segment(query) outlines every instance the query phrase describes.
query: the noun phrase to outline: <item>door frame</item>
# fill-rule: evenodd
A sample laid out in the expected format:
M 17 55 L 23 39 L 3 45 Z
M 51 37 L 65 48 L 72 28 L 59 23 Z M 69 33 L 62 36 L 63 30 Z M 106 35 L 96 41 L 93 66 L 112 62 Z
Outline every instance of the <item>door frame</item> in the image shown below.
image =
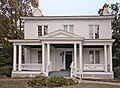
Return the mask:
M 73 61 L 73 50 L 68 50 L 70 51 L 64 51 L 64 69 L 67 70 L 66 65 L 66 52 L 72 52 L 72 60 L 71 64 Z

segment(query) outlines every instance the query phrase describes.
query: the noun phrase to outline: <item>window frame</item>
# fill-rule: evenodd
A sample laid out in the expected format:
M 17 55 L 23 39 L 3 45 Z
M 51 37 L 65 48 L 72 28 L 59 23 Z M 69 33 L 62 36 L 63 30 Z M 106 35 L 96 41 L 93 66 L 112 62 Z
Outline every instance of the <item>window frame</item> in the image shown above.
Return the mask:
M 99 38 L 100 34 L 100 25 L 98 24 L 90 24 L 88 25 L 89 29 L 89 38 L 92 39 L 99 39 L 100 37 Z M 96 27 L 96 26 L 98 26 L 97 30 Z M 92 33 L 91 30 L 90 29 L 92 29 Z M 91 28 L 89 27 L 92 26 Z
M 42 51 L 41 50 L 38 50 L 38 64 L 42 64 Z M 39 55 L 39 52 L 41 55 Z M 41 56 L 40 58 L 39 56 Z
M 49 34 L 48 33 L 48 29 L 48 25 L 42 25 L 37 25 L 38 32 L 38 36 L 41 36 Z M 41 33 L 43 34 L 39 35 L 39 30 L 40 32 L 39 27 L 41 26 L 42 30 L 41 28 Z M 47 30 L 46 34 L 45 32 L 45 26 L 47 27 L 46 31 Z
M 100 64 L 100 54 L 100 50 L 89 50 L 89 58 L 88 58 L 90 62 L 91 60 L 90 64 Z M 96 52 L 99 52 L 98 55 L 98 63 L 96 58 L 96 55 L 97 57 Z M 93 56 L 90 56 L 90 52 L 93 52 Z M 94 58 L 91 58 L 92 57 Z
M 68 24 L 64 25 L 63 26 L 63 30 L 67 32 L 73 33 L 74 31 L 74 25 L 72 24 Z M 73 29 L 70 29 L 70 25 L 72 28 Z M 65 27 L 65 25 L 66 26 L 66 30 Z

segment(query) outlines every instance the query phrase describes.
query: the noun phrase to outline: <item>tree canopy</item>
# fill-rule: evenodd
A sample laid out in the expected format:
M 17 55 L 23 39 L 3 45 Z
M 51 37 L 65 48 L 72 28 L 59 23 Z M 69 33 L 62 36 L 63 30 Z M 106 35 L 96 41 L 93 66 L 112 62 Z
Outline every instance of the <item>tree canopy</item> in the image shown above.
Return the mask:
M 23 21 L 19 18 L 22 16 L 32 16 L 33 12 L 33 6 L 31 1 L 33 0 L 0 0 L 0 76 L 5 74 L 8 76 L 10 76 L 10 73 L 6 74 L 7 73 L 4 73 L 4 68 L 12 66 L 12 44 L 7 40 L 12 39 L 22 39 L 23 37 Z M 7 70 L 11 70 L 10 68 Z

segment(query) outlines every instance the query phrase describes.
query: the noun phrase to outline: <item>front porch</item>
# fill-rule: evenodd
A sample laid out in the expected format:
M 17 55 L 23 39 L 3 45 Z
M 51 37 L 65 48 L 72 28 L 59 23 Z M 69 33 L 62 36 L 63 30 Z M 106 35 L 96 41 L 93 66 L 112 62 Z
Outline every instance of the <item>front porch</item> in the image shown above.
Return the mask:
M 26 39 L 24 40 L 12 40 L 9 42 L 13 42 L 13 47 L 14 45 L 13 52 L 14 50 L 13 57 L 13 72 L 12 76 L 19 73 L 23 73 L 23 75 L 25 71 L 25 75 L 28 73 L 32 74 L 36 72 L 36 75 L 42 74 L 43 75 L 48 76 L 51 71 L 66 71 L 66 70 L 70 71 L 70 75 L 71 77 L 78 76 L 81 78 L 82 76 L 84 79 L 85 75 L 89 75 L 91 74 L 95 76 L 93 77 L 98 77 L 94 75 L 100 74 L 104 75 L 105 74 L 110 74 L 110 77 L 113 78 L 112 61 L 112 44 L 113 40 L 109 39 L 104 40 L 100 39 L 92 40 L 88 39 L 88 40 L 74 34 L 69 33 L 61 30 L 58 31 L 54 32 L 47 35 L 42 36 L 39 38 L 35 40 Z
M 111 49 L 110 46 L 100 45 L 94 45 L 94 47 L 90 45 L 82 45 L 82 43 L 76 43 L 70 44 L 72 43 L 64 44 L 59 42 L 60 43 L 51 43 L 47 44 L 45 43 L 38 45 L 36 42 L 36 45 L 28 45 L 27 42 L 24 46 L 24 44 L 20 45 L 14 44 L 14 56 L 13 73 L 12 71 L 13 76 L 18 76 L 27 77 L 25 76 L 33 77 L 37 75 L 42 74 L 46 76 L 48 76 L 50 72 L 55 71 L 70 71 L 70 75 L 71 77 L 76 76 L 80 76 L 80 74 L 82 78 L 92 78 L 97 77 L 99 78 L 105 76 L 105 75 L 110 77 L 113 78 L 113 74 L 112 69 L 110 63 L 110 58 L 108 58 L 110 55 L 110 51 L 107 51 Z M 103 53 L 99 63 L 90 63 L 88 58 L 89 56 L 87 52 L 85 51 L 93 50 L 97 50 L 95 49 L 99 50 Z M 105 57 L 106 55 L 103 54 L 107 53 L 107 59 L 108 60 L 105 60 Z M 67 57 L 70 62 L 69 65 L 67 62 Z M 40 55 L 37 54 L 41 51 Z M 108 61 L 107 62 L 107 64 L 105 64 L 105 61 Z M 22 58 L 24 55 L 24 59 Z M 18 55 L 19 57 L 16 56 Z M 80 52 L 81 50 L 81 54 Z M 68 64 L 68 66 L 66 65 Z

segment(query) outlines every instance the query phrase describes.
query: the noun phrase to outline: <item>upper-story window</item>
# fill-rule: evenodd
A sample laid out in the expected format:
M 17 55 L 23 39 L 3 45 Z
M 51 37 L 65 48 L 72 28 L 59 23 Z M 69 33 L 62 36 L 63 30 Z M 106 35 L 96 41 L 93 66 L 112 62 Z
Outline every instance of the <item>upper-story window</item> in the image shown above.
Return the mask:
M 47 34 L 48 32 L 48 26 L 46 25 L 40 25 L 42 26 L 38 26 L 38 36 L 42 36 Z
M 99 37 L 99 25 L 89 25 L 89 38 L 92 39 L 98 39 Z
M 73 33 L 74 27 L 74 25 L 63 25 L 64 29 L 64 31 L 66 31 L 72 33 Z

